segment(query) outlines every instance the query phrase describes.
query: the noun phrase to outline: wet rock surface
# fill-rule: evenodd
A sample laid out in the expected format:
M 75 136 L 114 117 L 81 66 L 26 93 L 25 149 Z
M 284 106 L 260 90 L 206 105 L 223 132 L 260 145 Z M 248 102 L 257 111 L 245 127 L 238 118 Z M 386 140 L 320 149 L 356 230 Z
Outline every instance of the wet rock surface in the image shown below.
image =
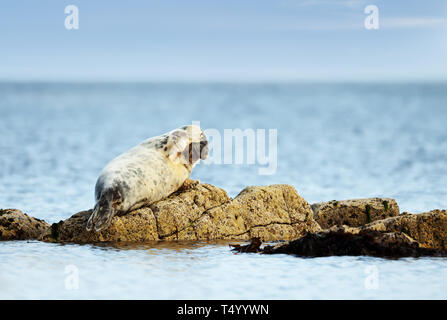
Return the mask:
M 45 221 L 35 218 L 31 217 L 19 210 L 15 209 L 0 209 L 0 240 L 22 240 L 37 239 L 41 233 L 48 229 L 49 225 Z
M 427 248 L 423 247 L 416 241 L 404 234 L 399 232 L 382 232 L 371 230 L 360 230 L 353 228 L 342 226 L 344 227 L 336 227 L 320 232 L 314 233 L 310 233 L 296 240 L 274 246 L 266 246 L 261 249 L 261 240 L 254 238 L 250 244 L 241 246 L 234 246 L 233 250 L 239 252 L 260 252 L 266 254 L 291 254 L 303 257 L 349 256 L 369 256 L 389 258 L 429 256 L 447 256 L 447 252 L 436 249 Z
M 339 225 L 337 226 L 345 225 L 355 227 L 359 227 L 377 220 L 379 220 L 399 215 L 399 208 L 397 203 L 394 199 L 388 198 L 367 198 L 365 199 L 358 199 L 323 202 L 312 204 L 312 209 L 314 213 L 314 218 L 319 224 L 324 229 Z
M 261 248 L 262 241 L 258 238 L 256 237 L 250 240 L 252 241 L 247 245 L 234 244 L 230 244 L 230 247 L 234 248 L 232 250 L 237 252 L 246 253 L 259 253 L 264 251 Z

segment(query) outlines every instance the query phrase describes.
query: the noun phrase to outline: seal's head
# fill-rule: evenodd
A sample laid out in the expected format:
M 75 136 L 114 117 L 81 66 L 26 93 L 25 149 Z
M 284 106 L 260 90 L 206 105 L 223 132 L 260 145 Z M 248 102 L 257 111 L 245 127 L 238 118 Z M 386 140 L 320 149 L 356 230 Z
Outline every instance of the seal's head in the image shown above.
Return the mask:
M 165 149 L 169 158 L 174 161 L 179 160 L 184 164 L 189 166 L 194 167 L 200 159 L 205 160 L 208 156 L 209 151 L 207 138 L 201 128 L 195 125 L 188 125 L 171 131 L 167 136 L 167 143 Z

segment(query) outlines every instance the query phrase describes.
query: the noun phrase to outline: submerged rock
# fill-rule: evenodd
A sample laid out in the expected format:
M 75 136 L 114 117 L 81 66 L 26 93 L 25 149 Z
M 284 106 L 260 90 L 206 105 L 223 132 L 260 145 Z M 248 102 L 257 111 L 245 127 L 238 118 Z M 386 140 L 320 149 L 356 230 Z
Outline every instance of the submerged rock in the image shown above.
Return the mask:
M 379 220 L 399 215 L 399 207 L 394 199 L 386 198 L 369 198 L 365 199 L 359 199 L 323 202 L 313 204 L 312 209 L 314 213 L 314 218 L 320 225 L 324 229 L 339 225 L 337 226 L 345 225 L 355 227 L 359 227 L 377 220 Z
M 240 252 L 261 252 L 267 254 L 290 254 L 305 257 L 346 256 L 368 256 L 394 258 L 403 257 L 436 256 L 446 256 L 447 252 L 423 247 L 416 241 L 404 234 L 399 232 L 393 232 L 387 233 L 371 230 L 361 230 L 354 228 L 343 226 L 315 233 L 310 233 L 296 240 L 274 246 L 265 246 L 262 250 L 260 239 L 255 239 L 249 245 L 243 246 L 237 246 L 233 250 Z
M 419 242 L 423 247 L 447 250 L 447 210 L 434 210 L 429 212 L 417 214 L 404 213 L 398 216 L 376 221 L 363 227 L 363 229 L 387 232 L 400 232 L 405 234 Z
M 40 239 L 44 241 L 87 243 L 116 241 L 137 242 L 156 240 L 205 240 L 228 239 L 246 240 L 256 236 L 265 241 L 275 240 L 294 239 L 311 231 L 317 231 L 322 230 L 313 219 L 312 211 L 307 201 L 300 197 L 292 186 L 284 185 L 276 185 L 261 187 L 249 187 L 245 189 L 234 199 L 230 199 L 224 190 L 208 184 L 197 184 L 185 190 L 180 190 L 165 199 L 141 209 L 135 210 L 125 215 L 113 218 L 110 227 L 100 232 L 88 231 L 84 228 L 92 210 L 78 213 L 66 220 L 53 225 Z
M 37 239 L 41 233 L 48 229 L 49 224 L 42 220 L 35 218 L 31 217 L 19 210 L 15 209 L 0 209 L 0 240 L 22 240 Z
M 250 244 L 246 245 L 232 244 L 229 245 L 232 247 L 233 247 L 233 251 L 241 252 L 246 253 L 258 253 L 263 251 L 261 248 L 262 240 L 261 242 L 260 238 L 254 237 L 256 238 L 252 238 Z

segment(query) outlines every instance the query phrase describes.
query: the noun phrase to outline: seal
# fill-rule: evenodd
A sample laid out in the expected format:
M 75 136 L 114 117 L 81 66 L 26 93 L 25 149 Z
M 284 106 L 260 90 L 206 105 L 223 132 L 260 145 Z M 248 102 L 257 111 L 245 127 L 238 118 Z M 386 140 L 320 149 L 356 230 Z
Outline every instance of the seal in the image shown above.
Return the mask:
M 206 136 L 198 126 L 194 125 L 180 127 L 170 132 L 156 137 L 150 138 L 117 157 L 107 164 L 101 172 L 97 180 L 95 188 L 95 197 L 96 203 L 92 213 L 88 220 L 86 227 L 89 232 L 93 229 L 98 232 L 108 227 L 114 215 L 123 215 L 130 211 L 163 199 L 179 189 L 189 177 L 194 167 L 199 161 L 208 158 L 208 141 Z

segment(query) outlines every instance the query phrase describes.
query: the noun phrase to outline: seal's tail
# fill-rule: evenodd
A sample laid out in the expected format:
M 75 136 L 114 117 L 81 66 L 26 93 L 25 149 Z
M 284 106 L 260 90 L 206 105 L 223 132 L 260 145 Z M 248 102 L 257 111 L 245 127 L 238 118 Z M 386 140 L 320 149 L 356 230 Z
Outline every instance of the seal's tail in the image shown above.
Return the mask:
M 114 207 L 110 205 L 102 206 L 98 204 L 96 204 L 91 215 L 88 220 L 86 227 L 87 231 L 91 231 L 94 227 L 94 230 L 98 232 L 105 228 L 107 228 L 110 224 L 112 219 L 115 214 L 116 213 Z

